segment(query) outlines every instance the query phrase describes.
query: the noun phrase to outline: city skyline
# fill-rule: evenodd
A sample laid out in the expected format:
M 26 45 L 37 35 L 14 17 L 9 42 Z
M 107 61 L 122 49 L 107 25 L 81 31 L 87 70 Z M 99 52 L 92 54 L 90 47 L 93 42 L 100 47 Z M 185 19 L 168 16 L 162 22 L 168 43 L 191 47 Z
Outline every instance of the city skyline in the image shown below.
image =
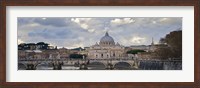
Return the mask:
M 138 45 L 150 45 L 152 41 L 152 38 L 154 38 L 154 43 L 158 43 L 160 39 L 161 38 L 166 37 L 164 36 L 172 31 L 178 30 L 182 30 L 182 18 L 180 17 L 144 17 L 122 18 L 114 18 L 110 17 L 98 18 L 85 18 L 63 17 L 19 17 L 18 20 L 18 44 L 21 43 L 31 43 L 44 42 L 48 43 L 53 46 L 63 47 L 70 48 L 83 47 L 87 47 L 95 44 L 96 42 L 99 43 L 100 38 L 104 35 L 106 31 L 108 31 L 110 35 L 114 38 L 115 42 L 125 46 Z

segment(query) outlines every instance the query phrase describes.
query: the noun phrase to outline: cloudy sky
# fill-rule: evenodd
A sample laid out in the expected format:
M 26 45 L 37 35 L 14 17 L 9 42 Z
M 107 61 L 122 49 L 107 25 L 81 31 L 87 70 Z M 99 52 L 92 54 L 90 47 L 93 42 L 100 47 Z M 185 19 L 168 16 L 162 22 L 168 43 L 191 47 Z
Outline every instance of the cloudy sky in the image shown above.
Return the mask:
M 180 30 L 182 27 L 182 18 L 180 17 L 146 17 L 140 18 L 142 17 L 124 18 L 112 18 L 108 17 L 100 18 L 88 18 L 58 17 L 18 17 L 18 44 L 23 43 L 31 43 L 44 42 L 49 43 L 49 44 L 54 46 L 70 48 L 79 47 L 85 47 L 93 45 L 97 42 L 99 42 L 102 36 L 103 37 L 104 36 L 106 31 L 108 31 L 109 35 L 113 37 L 115 41 L 125 46 L 136 45 L 149 45 L 151 42 L 153 36 L 154 40 L 155 41 L 153 42 L 158 43 L 159 39 L 163 37 L 170 32 L 176 30 Z

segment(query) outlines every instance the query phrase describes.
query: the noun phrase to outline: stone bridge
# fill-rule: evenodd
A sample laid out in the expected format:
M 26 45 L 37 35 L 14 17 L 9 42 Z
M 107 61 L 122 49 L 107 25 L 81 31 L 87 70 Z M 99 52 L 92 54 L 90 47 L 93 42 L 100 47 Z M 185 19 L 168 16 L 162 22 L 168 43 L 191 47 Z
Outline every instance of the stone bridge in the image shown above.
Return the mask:
M 105 67 L 105 68 L 109 69 L 113 69 L 116 68 L 117 65 L 122 64 L 129 64 L 127 65 L 131 68 L 137 68 L 137 64 L 136 60 L 132 59 L 89 59 L 91 60 L 87 60 L 89 61 L 89 65 L 93 64 L 94 63 L 102 63 Z
M 53 70 L 61 70 L 62 68 L 62 66 L 70 66 L 79 67 L 79 69 L 88 69 L 89 66 L 93 66 L 97 65 L 97 64 L 102 66 L 106 69 L 114 69 L 118 67 L 122 66 L 122 64 L 125 64 L 128 68 L 133 69 L 150 70 L 181 70 L 182 68 L 182 61 L 178 60 L 159 60 L 153 59 L 155 60 L 143 59 L 125 59 L 127 58 L 119 59 L 73 59 L 67 58 L 69 59 L 19 59 L 18 64 L 18 68 L 20 64 L 21 65 L 25 67 L 27 71 L 28 70 L 36 70 L 38 66 L 49 66 L 53 67 Z
M 61 70 L 62 65 L 71 66 L 81 67 L 79 68 L 81 69 L 87 69 L 87 66 L 89 66 L 93 64 L 98 63 L 102 64 L 107 69 L 114 69 L 116 66 L 117 65 L 121 63 L 128 64 L 130 68 L 137 68 L 137 62 L 135 60 L 131 59 L 21 59 L 18 61 L 18 65 L 24 65 L 27 70 L 33 70 L 37 69 L 37 66 L 42 65 L 46 65 L 50 66 L 51 64 L 55 70 L 59 70 L 59 69 Z

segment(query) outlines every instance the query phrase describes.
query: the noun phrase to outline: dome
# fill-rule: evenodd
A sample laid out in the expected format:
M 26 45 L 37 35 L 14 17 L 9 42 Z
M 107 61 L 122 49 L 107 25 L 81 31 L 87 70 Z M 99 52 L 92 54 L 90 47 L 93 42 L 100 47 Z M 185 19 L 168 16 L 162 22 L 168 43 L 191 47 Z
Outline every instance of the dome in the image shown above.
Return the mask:
M 100 45 L 114 45 L 115 44 L 114 39 L 110 36 L 109 35 L 107 31 L 105 35 L 105 36 L 102 37 L 100 41 Z

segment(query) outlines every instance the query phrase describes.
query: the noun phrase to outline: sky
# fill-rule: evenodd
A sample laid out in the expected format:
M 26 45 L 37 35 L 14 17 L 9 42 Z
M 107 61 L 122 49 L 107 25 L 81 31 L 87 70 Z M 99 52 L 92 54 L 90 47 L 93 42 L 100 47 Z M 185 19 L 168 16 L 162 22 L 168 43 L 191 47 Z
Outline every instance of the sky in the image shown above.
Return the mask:
M 133 17 L 129 18 L 103 17 L 88 18 L 66 17 L 18 17 L 17 29 L 18 31 L 18 44 L 23 43 L 32 43 L 43 42 L 48 43 L 52 46 L 64 47 L 69 48 L 84 47 L 88 47 L 95 44 L 96 42 L 99 43 L 100 39 L 104 36 L 107 31 L 114 40 L 116 44 L 118 41 L 118 43 L 124 46 L 139 45 L 150 45 L 153 37 L 154 43 L 158 43 L 160 39 L 160 38 L 164 38 L 166 34 L 168 34 L 173 31 L 180 30 L 182 30 L 182 18 L 180 17 Z

